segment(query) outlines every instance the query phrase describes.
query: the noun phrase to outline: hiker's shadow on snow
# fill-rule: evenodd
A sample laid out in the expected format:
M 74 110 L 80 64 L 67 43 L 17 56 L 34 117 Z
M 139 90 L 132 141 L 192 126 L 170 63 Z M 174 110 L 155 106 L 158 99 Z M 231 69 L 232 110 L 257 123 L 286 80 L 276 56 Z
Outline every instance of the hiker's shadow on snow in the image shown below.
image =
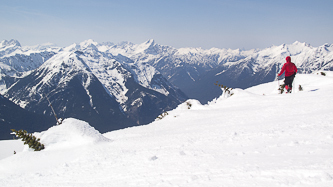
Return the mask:
M 313 89 L 315 90 L 311 90 L 308 92 L 312 92 L 320 90 L 318 89 Z

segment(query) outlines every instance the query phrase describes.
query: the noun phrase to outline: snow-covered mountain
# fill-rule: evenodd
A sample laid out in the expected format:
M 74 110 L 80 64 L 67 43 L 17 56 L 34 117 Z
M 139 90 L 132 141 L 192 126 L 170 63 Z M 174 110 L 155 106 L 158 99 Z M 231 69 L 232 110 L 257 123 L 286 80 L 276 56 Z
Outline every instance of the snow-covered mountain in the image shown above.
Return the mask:
M 118 128 L 151 122 L 157 116 L 164 111 L 173 108 L 188 97 L 197 99 L 202 103 L 207 103 L 221 94 L 221 90 L 213 84 L 217 81 L 229 87 L 238 88 L 245 88 L 274 80 L 277 73 L 285 61 L 285 57 L 289 55 L 297 66 L 300 73 L 309 73 L 319 70 L 333 70 L 333 45 L 325 44 L 318 47 L 313 47 L 305 43 L 296 42 L 292 44 L 285 44 L 264 49 L 243 50 L 221 49 L 214 48 L 207 50 L 199 48 L 182 48 L 178 49 L 168 46 L 159 45 L 153 39 L 138 45 L 126 41 L 116 45 L 110 42 L 100 43 L 89 40 L 63 48 L 58 48 L 48 44 L 26 47 L 22 47 L 17 40 L 1 41 L 0 50 L 0 92 L 20 106 L 35 112 L 53 115 L 44 95 L 49 94 L 52 104 L 56 106 L 58 115 L 62 117 L 76 117 L 80 119 L 94 118 L 94 121 L 103 120 L 100 124 L 108 124 L 117 118 Z M 101 108 L 105 109 L 104 116 L 110 117 L 101 117 Z M 106 106 L 113 108 L 108 110 Z M 87 121 L 94 125 L 93 121 Z
M 196 85 L 202 89 L 212 91 L 208 93 L 216 93 L 208 97 L 205 95 L 200 95 L 196 97 L 202 98 L 201 101 L 206 102 L 215 97 L 220 93 L 213 90 L 217 89 L 207 84 L 209 82 L 218 81 L 230 87 L 245 88 L 263 83 L 269 82 L 275 79 L 277 74 L 281 69 L 285 61 L 285 56 L 291 56 L 292 60 L 296 65 L 298 67 L 299 73 L 309 73 L 321 70 L 333 70 L 333 45 L 326 44 L 319 47 L 311 47 L 310 45 L 303 43 L 296 42 L 289 45 L 272 46 L 272 47 L 257 51 L 237 61 L 224 63 L 217 67 L 206 72 L 200 79 L 200 80 L 192 84 L 189 91 L 191 92 Z
M 325 72 L 326 76 L 314 74 L 302 74 L 295 77 L 295 84 L 302 85 L 303 91 L 294 90 L 291 94 L 277 95 L 278 81 L 271 82 L 246 89 L 234 89 L 234 95 L 227 98 L 222 96 L 206 105 L 202 105 L 196 100 L 188 100 L 173 110 L 168 111 L 169 115 L 148 125 L 109 132 L 104 134 L 99 133 L 86 122 L 71 118 L 65 119 L 62 125 L 52 127 L 46 131 L 34 133 L 46 147 L 43 151 L 35 152 L 22 145 L 22 141 L 18 140 L 0 141 L 0 183 L 2 187 L 21 186 L 93 186 L 97 187 L 102 186 L 160 186 L 171 187 L 175 186 L 190 187 L 209 186 L 258 187 L 302 186 L 313 187 L 328 187 L 333 186 L 333 104 L 333 72 Z M 17 154 L 13 155 L 14 150 Z
M 21 77 L 26 73 L 37 68 L 54 55 L 61 49 L 51 44 L 46 44 L 34 46 L 28 46 L 22 47 L 20 43 L 16 40 L 12 40 L 7 41 L 7 40 L 0 42 L 0 93 L 5 91 L 8 88 L 14 83 L 17 77 Z
M 52 116 L 52 110 L 49 106 L 46 96 L 49 98 L 58 116 L 63 118 L 72 117 L 88 121 L 92 125 L 101 132 L 124 128 L 135 125 L 147 124 L 153 120 L 165 110 L 169 110 L 175 107 L 187 98 L 182 92 L 172 86 L 156 69 L 149 65 L 144 63 L 135 63 L 131 60 L 121 55 L 115 56 L 111 54 L 99 51 L 97 47 L 97 43 L 92 40 L 88 40 L 78 44 L 74 44 L 60 50 L 36 69 L 32 70 L 24 76 L 20 78 L 4 92 L 5 96 L 23 108 L 36 113 Z
M 199 99 L 203 104 L 215 98 L 221 94 L 221 90 L 213 84 L 218 81 L 230 87 L 236 87 L 245 88 L 274 80 L 276 78 L 276 74 L 285 62 L 285 57 L 290 56 L 298 68 L 300 73 L 309 73 L 319 70 L 333 70 L 333 45 L 325 44 L 318 47 L 313 47 L 305 43 L 296 42 L 292 44 L 285 44 L 278 46 L 273 46 L 263 49 L 241 50 L 221 49 L 213 48 L 208 50 L 204 50 L 200 48 L 186 48 L 176 49 L 171 47 L 158 45 L 152 39 L 144 43 L 136 45 L 131 43 L 125 42 L 118 45 L 105 46 L 100 46 L 101 49 L 112 54 L 120 54 L 129 58 L 137 62 L 145 62 L 151 65 L 161 72 L 170 82 L 178 87 L 191 98 Z

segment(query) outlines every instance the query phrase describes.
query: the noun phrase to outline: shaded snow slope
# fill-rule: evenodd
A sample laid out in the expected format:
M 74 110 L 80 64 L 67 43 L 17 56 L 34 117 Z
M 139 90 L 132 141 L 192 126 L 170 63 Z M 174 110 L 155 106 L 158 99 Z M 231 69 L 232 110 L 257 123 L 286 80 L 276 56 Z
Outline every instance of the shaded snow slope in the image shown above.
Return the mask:
M 291 94 L 277 94 L 278 81 L 272 82 L 247 89 L 234 89 L 235 94 L 228 98 L 218 98 L 206 105 L 201 105 L 197 100 L 189 100 L 168 113 L 164 118 L 145 126 L 135 127 L 107 133 L 103 135 L 112 141 L 99 141 L 78 146 L 72 143 L 78 141 L 89 140 L 91 136 L 82 135 L 82 129 L 75 133 L 76 138 L 68 137 L 74 129 L 70 125 L 54 127 L 54 129 L 62 128 L 61 132 L 67 131 L 62 134 L 50 129 L 42 133 L 45 137 L 56 136 L 51 142 L 61 145 L 61 139 L 71 140 L 70 147 L 59 146 L 56 150 L 52 144 L 47 143 L 50 147 L 40 152 L 24 151 L 12 156 L 0 160 L 0 186 L 189 186 L 193 187 L 200 186 L 273 186 L 328 187 L 333 185 L 333 98 L 333 76 L 331 72 L 326 72 L 327 77 L 315 74 L 307 75 L 296 75 L 295 83 L 303 85 L 303 91 L 296 91 Z M 72 119 L 67 119 L 66 123 L 79 124 L 85 123 Z

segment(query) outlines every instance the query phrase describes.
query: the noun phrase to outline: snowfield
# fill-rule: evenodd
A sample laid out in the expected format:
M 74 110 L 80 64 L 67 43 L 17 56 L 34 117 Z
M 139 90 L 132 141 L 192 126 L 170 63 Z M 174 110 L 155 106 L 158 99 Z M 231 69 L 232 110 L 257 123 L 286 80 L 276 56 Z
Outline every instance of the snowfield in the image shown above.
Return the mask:
M 130 128 L 101 134 L 85 122 L 73 118 L 65 119 L 62 125 L 53 127 L 46 131 L 35 134 L 47 148 L 39 152 L 35 152 L 24 146 L 18 140 L 0 141 L 0 187 L 29 186 L 33 187 L 42 186 L 118 186 L 153 186 L 178 187 L 227 186 L 255 186 L 272 187 L 276 186 L 325 187 L 333 186 L 333 73 L 325 71 L 326 77 L 319 74 L 298 74 L 295 79 L 293 94 L 278 94 L 278 81 L 260 85 L 245 90 L 239 89 L 233 89 L 234 95 L 227 98 L 222 96 L 204 105 L 195 100 L 189 100 L 168 113 L 164 118 L 144 126 Z M 303 86 L 303 91 L 298 91 L 298 85 Z M 14 150 L 18 153 L 13 155 Z

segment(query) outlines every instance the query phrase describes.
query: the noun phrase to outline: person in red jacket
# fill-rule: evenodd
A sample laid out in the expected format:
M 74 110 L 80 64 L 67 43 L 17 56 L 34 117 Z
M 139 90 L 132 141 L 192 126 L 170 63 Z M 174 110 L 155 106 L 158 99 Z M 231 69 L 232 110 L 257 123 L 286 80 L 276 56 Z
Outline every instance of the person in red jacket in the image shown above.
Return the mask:
M 284 80 L 286 91 L 287 89 L 287 93 L 291 93 L 292 88 L 292 84 L 295 76 L 297 72 L 297 68 L 294 63 L 291 62 L 291 57 L 289 56 L 286 57 L 286 62 L 283 66 L 278 76 L 281 76 L 284 72 L 285 74 L 285 80 Z

